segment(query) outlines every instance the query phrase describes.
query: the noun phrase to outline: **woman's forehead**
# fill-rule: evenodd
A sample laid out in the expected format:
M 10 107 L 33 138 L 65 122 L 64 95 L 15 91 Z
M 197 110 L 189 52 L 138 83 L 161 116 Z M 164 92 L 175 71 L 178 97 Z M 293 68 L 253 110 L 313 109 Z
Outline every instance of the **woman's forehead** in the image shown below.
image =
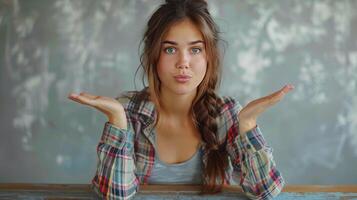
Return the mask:
M 195 24 L 190 21 L 192 20 L 186 19 L 173 24 L 168 30 L 168 31 L 163 38 L 163 41 L 169 41 L 174 42 L 178 44 L 188 44 L 199 41 L 204 41 L 203 36 L 201 32 Z

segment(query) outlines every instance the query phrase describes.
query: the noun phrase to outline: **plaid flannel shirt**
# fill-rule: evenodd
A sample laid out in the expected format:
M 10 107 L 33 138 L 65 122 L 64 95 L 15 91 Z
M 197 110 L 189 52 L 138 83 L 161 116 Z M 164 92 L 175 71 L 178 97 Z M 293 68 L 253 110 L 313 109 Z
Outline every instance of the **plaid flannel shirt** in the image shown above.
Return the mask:
M 103 133 L 97 148 L 98 160 L 96 173 L 92 181 L 92 187 L 97 194 L 102 198 L 107 199 L 132 199 L 139 189 L 140 184 L 147 184 L 153 167 L 155 151 L 153 145 L 153 129 L 156 118 L 155 107 L 153 103 L 147 99 L 143 101 L 138 101 L 135 94 L 131 92 L 131 97 L 121 98 L 116 99 L 124 106 L 128 124 L 128 129 L 121 129 L 107 122 L 105 123 Z M 251 199 L 270 199 L 278 195 L 282 189 L 285 183 L 281 173 L 277 170 L 272 153 L 272 148 L 268 146 L 264 138 L 258 125 L 254 128 L 244 134 L 239 134 L 238 121 L 238 114 L 242 107 L 239 102 L 230 97 L 221 97 L 224 102 L 221 114 L 217 119 L 218 125 L 218 135 L 219 143 L 226 145 L 229 160 L 233 170 L 226 169 L 227 184 L 234 183 L 233 177 L 238 179 L 238 183 L 242 188 L 246 195 Z M 203 141 L 203 163 L 205 167 L 207 163 L 207 152 Z

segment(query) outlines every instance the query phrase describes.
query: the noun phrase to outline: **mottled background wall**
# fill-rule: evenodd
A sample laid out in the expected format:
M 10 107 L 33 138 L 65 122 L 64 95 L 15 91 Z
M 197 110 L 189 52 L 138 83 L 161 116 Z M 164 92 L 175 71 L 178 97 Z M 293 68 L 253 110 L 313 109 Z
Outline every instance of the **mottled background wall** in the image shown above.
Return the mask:
M 55 0 L 0 0 L 0 169 L 0 182 L 88 183 L 94 174 L 96 163 L 96 149 L 106 117 L 99 112 L 72 102 L 66 98 L 68 93 L 84 91 L 114 97 L 124 90 L 134 89 L 134 73 L 139 63 L 138 46 L 147 18 L 162 1 L 146 0 L 103 0 Z M 228 43 L 225 56 L 224 73 L 220 94 L 236 97 L 244 105 L 254 99 L 268 94 L 280 88 L 287 83 L 293 83 L 296 88 L 279 104 L 262 115 L 258 121 L 265 137 L 273 148 L 275 159 L 288 184 L 357 184 L 357 39 L 357 0 L 315 0 L 219 1 L 209 0 L 210 10 L 221 28 L 223 37 Z M 139 75 L 136 82 L 136 89 L 142 89 Z

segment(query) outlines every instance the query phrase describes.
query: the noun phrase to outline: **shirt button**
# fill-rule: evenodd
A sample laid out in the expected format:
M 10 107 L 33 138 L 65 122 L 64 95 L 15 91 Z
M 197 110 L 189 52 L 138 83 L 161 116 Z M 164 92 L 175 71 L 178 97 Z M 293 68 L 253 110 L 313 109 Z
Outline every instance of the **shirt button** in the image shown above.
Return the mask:
M 251 145 L 247 144 L 246 146 L 249 150 L 251 147 Z

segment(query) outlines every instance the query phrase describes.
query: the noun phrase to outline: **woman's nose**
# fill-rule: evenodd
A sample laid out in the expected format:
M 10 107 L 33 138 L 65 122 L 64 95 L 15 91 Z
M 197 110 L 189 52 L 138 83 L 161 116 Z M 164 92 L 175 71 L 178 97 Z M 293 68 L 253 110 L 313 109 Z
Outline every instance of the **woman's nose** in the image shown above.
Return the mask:
M 177 68 L 188 68 L 189 66 L 189 61 L 190 59 L 188 54 L 184 52 L 180 53 L 179 52 L 179 57 L 177 62 L 176 65 Z

